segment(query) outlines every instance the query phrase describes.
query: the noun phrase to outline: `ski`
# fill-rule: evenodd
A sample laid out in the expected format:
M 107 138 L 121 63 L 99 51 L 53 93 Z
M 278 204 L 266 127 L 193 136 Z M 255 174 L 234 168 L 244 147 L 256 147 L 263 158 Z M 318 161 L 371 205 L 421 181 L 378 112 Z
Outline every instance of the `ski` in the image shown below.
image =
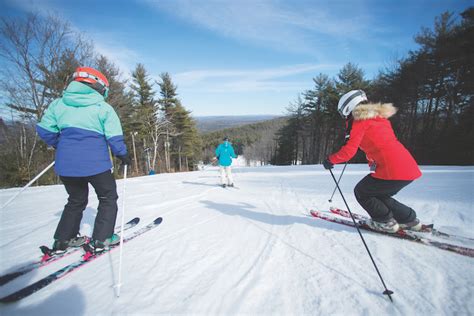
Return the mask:
M 11 294 L 0 299 L 0 303 L 9 303 L 18 301 L 33 294 L 70 273 L 78 269 L 111 251 L 119 247 L 120 243 L 119 244 L 113 245 L 101 252 L 96 254 L 91 254 L 86 257 L 86 254 L 83 258 L 64 267 L 32 284 L 25 287 Z M 123 239 L 123 243 L 126 243 L 147 232 L 159 226 L 162 222 L 162 218 L 158 216 L 153 222 L 142 228 L 134 232 L 129 236 Z
M 240 188 L 232 185 L 233 186 L 227 185 L 218 185 L 222 188 L 227 189 L 227 188 L 232 189 L 240 190 Z
M 366 225 L 362 224 L 356 219 L 357 224 L 359 228 L 369 231 L 384 235 L 402 239 L 408 240 L 427 245 L 436 247 L 437 248 L 453 252 L 462 255 L 470 257 L 474 257 L 474 249 L 469 248 L 436 241 L 423 237 L 417 235 L 410 231 L 400 230 L 396 233 L 387 233 L 372 229 L 372 228 Z M 338 217 L 331 213 L 312 210 L 311 209 L 310 214 L 314 217 L 335 223 L 340 224 L 351 227 L 355 227 L 354 222 L 345 218 Z
M 49 264 L 57 261 L 74 253 L 83 248 L 81 247 L 68 248 L 65 253 L 58 254 L 54 254 L 50 248 L 46 246 L 40 246 L 43 256 L 38 260 L 24 265 L 20 267 L 16 270 L 0 276 L 0 286 L 2 286 L 17 278 L 30 272 L 34 270 L 45 266 Z M 132 228 L 138 224 L 140 219 L 137 217 L 127 222 L 124 226 L 124 231 Z M 120 231 L 121 227 L 116 227 L 115 232 Z
M 435 236 L 441 237 L 449 240 L 455 239 L 459 241 L 473 241 L 474 239 L 466 237 L 450 234 L 435 229 L 433 224 L 422 224 L 422 228 L 421 231 L 417 231 L 414 233 L 430 233 Z M 348 211 L 333 207 L 330 208 L 331 213 L 333 213 L 344 217 L 351 218 L 350 214 Z M 364 220 L 371 219 L 367 216 L 355 213 L 352 213 L 356 220 Z

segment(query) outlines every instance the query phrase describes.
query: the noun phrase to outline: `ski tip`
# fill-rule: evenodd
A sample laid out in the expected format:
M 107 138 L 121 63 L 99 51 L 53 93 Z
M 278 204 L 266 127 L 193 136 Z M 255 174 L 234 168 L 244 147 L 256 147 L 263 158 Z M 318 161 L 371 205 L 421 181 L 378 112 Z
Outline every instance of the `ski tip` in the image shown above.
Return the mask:
M 140 222 L 140 218 L 138 217 L 136 217 L 134 218 L 127 223 L 133 224 L 131 223 L 138 224 Z
M 2 286 L 7 283 L 24 274 L 20 271 L 16 271 L 18 272 L 14 272 L 6 274 L 0 277 L 0 286 Z
M 7 297 L 1 298 L 0 300 L 0 304 L 6 304 L 15 302 L 19 299 L 12 298 L 9 296 Z
M 163 220 L 162 217 L 159 217 L 154 220 L 154 224 L 160 224 L 162 221 Z

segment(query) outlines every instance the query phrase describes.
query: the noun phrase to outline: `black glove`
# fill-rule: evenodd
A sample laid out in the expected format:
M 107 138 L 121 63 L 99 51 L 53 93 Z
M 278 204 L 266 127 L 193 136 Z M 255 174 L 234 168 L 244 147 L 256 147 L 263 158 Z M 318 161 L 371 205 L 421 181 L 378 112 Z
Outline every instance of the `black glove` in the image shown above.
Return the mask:
M 323 163 L 324 168 L 328 170 L 331 169 L 333 169 L 334 165 L 328 158 L 326 158 Z
M 129 165 L 131 165 L 132 161 L 129 155 L 128 154 L 121 156 L 117 156 L 117 158 L 119 158 L 122 162 L 122 166 Z

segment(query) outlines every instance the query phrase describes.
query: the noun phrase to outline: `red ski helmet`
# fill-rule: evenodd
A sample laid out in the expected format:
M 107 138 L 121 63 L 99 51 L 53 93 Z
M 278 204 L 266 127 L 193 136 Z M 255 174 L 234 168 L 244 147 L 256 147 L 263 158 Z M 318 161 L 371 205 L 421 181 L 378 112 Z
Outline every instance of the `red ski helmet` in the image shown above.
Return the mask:
M 93 88 L 105 97 L 107 97 L 109 87 L 109 83 L 106 77 L 99 71 L 93 68 L 89 67 L 78 67 L 75 71 L 73 75 L 74 82 L 75 81 L 87 83 Z

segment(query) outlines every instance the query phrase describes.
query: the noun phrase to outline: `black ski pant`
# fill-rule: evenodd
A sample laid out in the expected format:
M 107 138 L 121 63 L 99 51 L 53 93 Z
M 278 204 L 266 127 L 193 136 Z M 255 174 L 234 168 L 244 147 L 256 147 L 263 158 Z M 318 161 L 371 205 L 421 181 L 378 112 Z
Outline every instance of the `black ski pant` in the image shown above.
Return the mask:
M 398 222 L 403 224 L 412 221 L 416 218 L 416 211 L 392 198 L 397 193 L 406 186 L 412 182 L 411 180 L 386 180 L 374 178 L 369 174 L 360 181 L 355 187 L 354 192 L 357 200 L 360 204 L 369 214 L 374 221 L 382 222 L 386 222 L 393 217 Z
M 54 238 L 60 240 L 68 240 L 78 235 L 84 210 L 88 203 L 88 199 L 89 189 L 88 185 L 90 182 L 96 193 L 99 201 L 98 210 L 93 229 L 92 239 L 103 241 L 113 235 L 117 214 L 117 201 L 118 197 L 117 193 L 115 180 L 110 170 L 96 175 L 84 177 L 73 177 L 59 176 L 65 186 L 66 190 L 69 195 L 68 202 L 65 207 L 55 233 Z

